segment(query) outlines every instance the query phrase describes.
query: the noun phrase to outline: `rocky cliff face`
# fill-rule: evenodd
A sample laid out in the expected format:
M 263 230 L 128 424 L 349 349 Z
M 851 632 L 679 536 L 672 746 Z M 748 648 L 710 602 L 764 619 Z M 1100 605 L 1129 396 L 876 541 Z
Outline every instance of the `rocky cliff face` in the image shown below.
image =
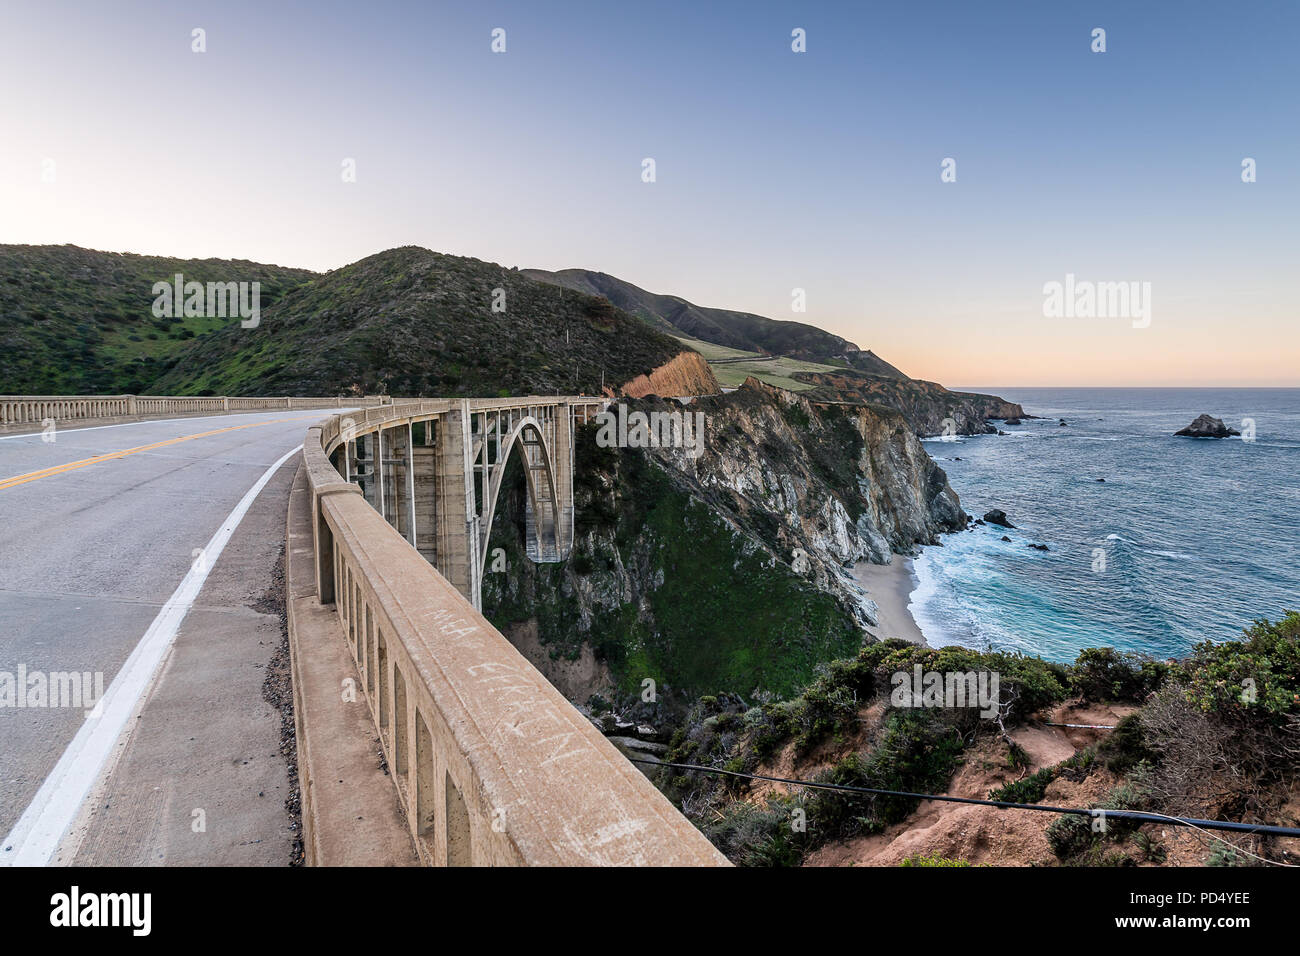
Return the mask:
M 687 407 L 656 398 L 628 402 L 630 410 L 703 415 L 704 451 L 696 456 L 688 448 L 600 448 L 592 425 L 578 435 L 576 472 L 577 540 L 571 560 L 559 565 L 532 565 L 521 554 L 522 489 L 504 490 L 488 549 L 501 548 L 503 570 L 485 575 L 484 612 L 507 634 L 526 635 L 548 650 L 541 669 L 580 702 L 595 690 L 632 697 L 651 679 L 660 693 L 684 702 L 692 695 L 724 691 L 789 695 L 808 682 L 817 664 L 862 646 L 864 624 L 874 623 L 874 607 L 844 568 L 858 559 L 882 563 L 964 525 L 966 518 L 945 474 L 927 455 L 902 414 L 879 407 L 824 406 L 752 380 L 730 395 L 699 399 Z M 589 648 L 607 669 L 606 687 L 586 679 L 580 686 L 564 687 L 566 676 Z
M 901 414 L 879 407 L 818 405 L 797 394 L 750 379 L 732 397 L 698 402 L 690 408 L 706 416 L 706 452 L 695 459 L 682 449 L 655 449 L 656 457 L 697 495 L 720 504 L 741 524 L 762 527 L 775 517 L 776 523 L 762 536 L 775 555 L 804 551 L 819 585 L 833 590 L 839 567 L 861 559 L 886 564 L 892 552 L 911 553 L 918 544 L 934 543 L 939 532 L 963 528 L 966 519 L 944 473 L 928 456 Z
M 814 389 L 803 394 L 817 400 L 875 403 L 902 411 L 918 436 L 933 436 L 948 433 L 968 435 L 995 432 L 989 420 L 1028 417 L 1020 405 L 992 395 L 952 391 L 936 383 L 897 377 L 864 375 L 857 373 L 814 373 L 798 373 L 798 379 L 814 384 Z

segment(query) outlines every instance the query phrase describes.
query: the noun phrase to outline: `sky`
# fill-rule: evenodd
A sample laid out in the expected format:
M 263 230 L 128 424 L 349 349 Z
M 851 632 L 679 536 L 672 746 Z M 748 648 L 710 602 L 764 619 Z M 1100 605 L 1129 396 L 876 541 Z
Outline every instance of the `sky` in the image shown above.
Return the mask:
M 108 251 L 244 259 L 325 270 L 407 243 L 525 268 L 589 268 L 706 305 L 813 323 L 874 351 L 913 376 L 954 385 L 1300 385 L 1300 121 L 1300 2 L 1164 2 L 618 3 L 366 2 L 6 2 L 0 24 L 0 243 L 70 243 Z M 1076 283 L 1149 282 L 1150 316 L 1046 315 L 1044 287 L 1073 275 Z M 1244 159 L 1254 159 L 1256 182 L 1242 182 Z M 955 181 L 941 181 L 943 160 L 955 160 Z M 1093 52 L 1095 28 L 1105 29 L 1106 52 Z M 195 28 L 204 30 L 206 52 L 193 52 Z M 793 30 L 804 30 L 806 51 L 793 51 Z M 496 28 L 505 31 L 505 52 L 491 49 Z M 654 182 L 643 181 L 644 159 L 654 159 Z M 355 182 L 343 181 L 346 159 L 355 161 Z

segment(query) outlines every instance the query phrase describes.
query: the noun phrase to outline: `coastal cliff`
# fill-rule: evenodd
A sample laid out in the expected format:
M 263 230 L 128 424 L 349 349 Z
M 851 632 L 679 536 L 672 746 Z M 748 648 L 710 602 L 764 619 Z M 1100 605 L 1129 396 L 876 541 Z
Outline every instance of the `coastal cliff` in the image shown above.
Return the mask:
M 483 590 L 484 612 L 570 697 L 583 704 L 593 694 L 618 697 L 632 709 L 646 679 L 654 681 L 657 694 L 679 712 L 697 695 L 725 691 L 782 697 L 806 685 L 820 662 L 856 652 L 866 637 L 864 626 L 875 622 L 875 607 L 844 569 L 857 560 L 883 563 L 964 525 L 965 515 L 942 470 L 929 458 L 901 413 L 880 407 L 826 406 L 752 380 L 732 394 L 699 399 L 688 406 L 654 397 L 626 402 L 630 411 L 702 414 L 705 438 L 698 454 L 688 447 L 604 448 L 597 443 L 594 423 L 579 431 L 576 447 L 576 537 L 573 555 L 562 564 L 534 565 L 522 553 L 522 474 L 508 476 L 491 536 Z
M 871 403 L 885 405 L 903 413 L 918 435 L 933 436 L 945 433 L 967 435 L 991 433 L 998 431 L 988 421 L 1030 417 L 1020 405 L 993 395 L 953 391 L 933 382 L 890 376 L 878 376 L 849 372 L 811 372 L 797 374 L 799 379 L 813 384 L 813 389 L 803 394 L 815 400 Z

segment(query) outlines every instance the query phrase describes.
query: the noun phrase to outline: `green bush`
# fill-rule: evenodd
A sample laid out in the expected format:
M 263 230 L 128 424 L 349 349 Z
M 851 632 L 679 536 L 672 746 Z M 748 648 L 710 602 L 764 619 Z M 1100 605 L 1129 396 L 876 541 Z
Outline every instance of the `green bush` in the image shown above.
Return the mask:
M 727 806 L 720 817 L 705 826 L 704 833 L 728 858 L 739 865 L 767 867 L 800 865 L 808 834 L 795 828 L 795 811 L 802 808 L 797 797 L 779 797 L 768 801 L 763 807 L 740 800 Z
M 1244 631 L 1245 640 L 1220 643 L 1208 642 L 1198 645 L 1192 656 L 1178 664 L 1178 674 L 1183 684 L 1186 699 L 1203 712 L 1233 715 L 1253 715 L 1280 727 L 1292 714 L 1300 713 L 1300 613 L 1288 610 L 1276 624 L 1262 618 Z
M 1158 755 L 1147 746 L 1145 733 L 1139 711 L 1121 719 L 1114 730 L 1097 746 L 1097 754 L 1106 768 L 1117 775 L 1124 775 L 1143 762 L 1153 763 L 1158 760 Z
M 1205 865 L 1211 867 L 1238 867 L 1251 865 L 1250 859 L 1229 845 L 1216 842 L 1208 856 Z
M 1104 831 L 1093 832 L 1095 817 L 1072 814 L 1059 816 L 1047 829 L 1046 836 L 1050 847 L 1058 858 L 1067 862 L 1086 855 L 1088 863 L 1106 865 L 1130 862 L 1123 858 L 1108 858 L 1103 847 L 1103 842 L 1119 840 L 1139 827 L 1139 822 L 1113 818 L 1104 818 Z M 1151 801 L 1150 794 L 1136 783 L 1128 782 L 1114 788 L 1097 809 L 1139 811 L 1148 809 Z
M 1021 803 L 1037 803 L 1043 799 L 1047 787 L 1056 777 L 1056 767 L 1045 767 L 1033 774 L 990 791 L 988 798 L 992 800 Z
M 1086 649 L 1080 653 L 1070 673 L 1070 685 L 1072 692 L 1090 701 L 1118 701 L 1141 702 L 1161 685 L 1168 673 L 1168 665 L 1143 655 L 1119 652 L 1110 647 Z
M 1022 803 L 1039 803 L 1045 796 L 1046 790 L 1052 781 L 1062 777 L 1078 781 L 1086 778 L 1093 766 L 1095 757 L 1093 749 L 1087 748 L 1057 764 L 1044 768 L 1024 778 L 1007 784 L 990 792 L 989 799 L 1002 801 Z

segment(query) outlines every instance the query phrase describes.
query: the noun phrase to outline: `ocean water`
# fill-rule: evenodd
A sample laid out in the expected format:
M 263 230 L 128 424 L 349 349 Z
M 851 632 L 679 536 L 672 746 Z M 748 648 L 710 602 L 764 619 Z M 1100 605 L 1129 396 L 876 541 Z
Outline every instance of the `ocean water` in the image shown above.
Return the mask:
M 911 610 L 929 644 L 1020 651 L 1059 661 L 1073 660 L 1082 648 L 1103 645 L 1165 657 L 1183 655 L 1198 641 L 1231 639 L 1258 617 L 1279 618 L 1286 609 L 1300 610 L 1300 389 L 1060 389 L 983 387 L 973 390 L 1001 395 L 1041 418 L 1002 428 L 1009 435 L 926 441 L 926 448 L 946 471 L 967 512 L 977 517 L 1000 507 L 1017 528 L 1010 531 L 991 525 L 947 536 L 915 560 Z M 1171 436 L 1204 411 L 1240 430 L 1246 417 L 1255 421 L 1255 439 L 1196 440 Z M 1047 553 L 1028 548 L 1030 542 L 1048 544 Z

